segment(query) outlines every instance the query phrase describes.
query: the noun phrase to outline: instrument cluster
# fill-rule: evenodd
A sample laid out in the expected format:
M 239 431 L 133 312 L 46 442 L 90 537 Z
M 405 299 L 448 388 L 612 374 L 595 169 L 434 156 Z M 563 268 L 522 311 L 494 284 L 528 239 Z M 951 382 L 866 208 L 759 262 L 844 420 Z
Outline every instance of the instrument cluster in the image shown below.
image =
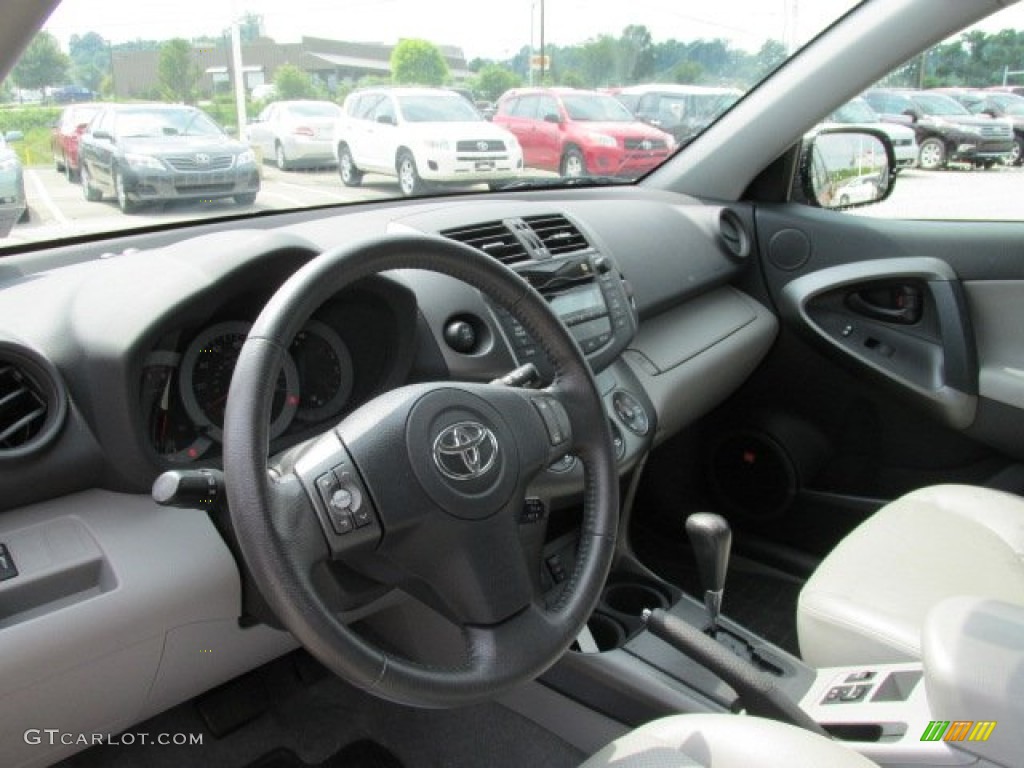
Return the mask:
M 185 464 L 219 456 L 227 397 L 234 368 L 251 325 L 243 320 L 227 320 L 208 325 L 192 336 L 180 349 L 156 349 L 149 354 L 143 365 L 141 401 L 147 424 L 149 441 L 161 458 L 171 464 Z M 323 321 L 314 319 L 308 322 L 292 340 L 277 379 L 271 415 L 270 438 L 274 440 L 288 433 L 299 433 L 314 425 L 336 419 L 350 404 L 354 386 L 353 359 L 349 347 L 335 328 Z

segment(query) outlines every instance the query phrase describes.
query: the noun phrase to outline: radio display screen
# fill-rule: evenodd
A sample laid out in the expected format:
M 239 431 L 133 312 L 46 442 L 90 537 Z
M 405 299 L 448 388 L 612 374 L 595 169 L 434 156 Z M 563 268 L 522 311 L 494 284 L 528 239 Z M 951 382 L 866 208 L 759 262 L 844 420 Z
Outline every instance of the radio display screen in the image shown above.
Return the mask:
M 605 305 L 600 288 L 596 285 L 592 285 L 585 288 L 575 289 L 549 298 L 550 305 L 557 315 L 567 323 L 581 322 L 596 312 L 606 314 Z

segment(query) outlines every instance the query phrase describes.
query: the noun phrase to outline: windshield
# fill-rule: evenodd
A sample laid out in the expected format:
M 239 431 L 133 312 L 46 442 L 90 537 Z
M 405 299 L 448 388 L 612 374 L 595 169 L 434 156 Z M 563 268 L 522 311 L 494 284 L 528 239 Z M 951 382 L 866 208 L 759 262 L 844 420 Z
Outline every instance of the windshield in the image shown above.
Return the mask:
M 307 102 L 305 103 L 297 103 L 289 105 L 288 110 L 289 114 L 294 117 L 329 118 L 335 118 L 340 116 L 341 112 L 340 108 L 337 104 L 322 102 Z
M 918 93 L 911 97 L 914 102 L 926 115 L 937 116 L 962 115 L 969 115 L 970 113 L 963 105 L 951 98 L 940 94 Z
M 562 103 L 570 119 L 578 121 L 613 122 L 631 122 L 637 118 L 618 101 L 610 96 L 599 94 L 567 94 L 562 96 Z
M 1019 116 L 1024 115 L 1024 98 L 1009 94 L 989 94 L 988 99 L 999 107 L 1003 111 L 1009 115 Z
M 482 117 L 475 107 L 459 94 L 444 92 L 398 96 L 399 109 L 406 120 L 413 123 L 426 122 L 462 122 L 483 121 Z
M 117 112 L 114 124 L 114 133 L 121 138 L 156 138 L 170 136 L 215 136 L 221 133 L 220 129 L 200 111 L 192 109 L 168 109 L 164 108 L 146 109 L 133 109 Z
M 862 99 L 854 99 L 833 112 L 829 119 L 833 122 L 847 124 L 855 124 L 876 123 L 881 121 L 873 109 Z
M 311 0 L 62 0 L 0 84 L 0 131 L 16 154 L 25 189 L 15 201 L 27 214 L 0 228 L 0 252 L 27 244 L 246 214 L 345 205 L 415 196 L 485 195 L 503 187 L 557 186 L 584 175 L 590 184 L 634 183 L 664 164 L 805 44 L 858 4 L 858 0 L 795 3 L 791 0 L 508 0 L 483 6 L 476 0 L 363 0 L 351 3 Z M 664 106 L 617 94 L 633 90 L 639 94 L 667 93 Z M 437 122 L 427 134 L 418 126 Z

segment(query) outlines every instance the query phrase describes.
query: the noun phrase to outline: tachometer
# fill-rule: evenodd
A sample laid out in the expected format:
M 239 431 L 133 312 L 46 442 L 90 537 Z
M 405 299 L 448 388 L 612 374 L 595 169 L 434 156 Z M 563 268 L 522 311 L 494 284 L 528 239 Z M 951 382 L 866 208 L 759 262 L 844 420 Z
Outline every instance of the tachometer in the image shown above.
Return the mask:
M 310 321 L 296 336 L 290 348 L 290 352 L 295 362 L 302 388 L 302 396 L 296 417 L 304 421 L 321 421 L 337 415 L 345 405 L 352 391 L 353 379 L 352 358 L 345 343 L 331 327 L 320 321 Z
M 202 331 L 193 341 L 184 355 L 180 379 L 180 390 L 182 401 L 190 418 L 214 440 L 221 441 L 227 397 L 234 368 L 251 325 L 247 323 L 234 321 L 216 324 Z M 300 401 L 298 377 L 294 362 L 289 355 L 285 355 L 281 371 L 278 378 L 272 405 L 270 432 L 271 439 L 281 435 L 294 418 Z

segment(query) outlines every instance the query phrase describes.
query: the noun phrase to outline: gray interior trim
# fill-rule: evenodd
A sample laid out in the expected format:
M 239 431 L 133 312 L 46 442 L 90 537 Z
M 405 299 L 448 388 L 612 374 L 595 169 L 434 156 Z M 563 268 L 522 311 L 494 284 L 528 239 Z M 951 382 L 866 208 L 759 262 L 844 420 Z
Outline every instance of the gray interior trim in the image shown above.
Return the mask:
M 976 597 L 960 596 L 951 598 L 937 605 L 929 612 L 922 631 L 922 656 L 925 673 L 925 685 L 933 719 L 956 721 L 973 717 L 979 720 L 998 722 L 991 739 L 950 742 L 954 747 L 1002 766 L 1018 766 L 1024 750 L 1024 733 L 1019 726 L 1024 718 L 1024 699 L 1020 697 L 1021 638 L 1024 633 L 1024 607 L 1006 602 Z
M 0 538 L 25 576 L 0 583 L 0 743 L 0 764 L 7 766 L 44 765 L 80 749 L 81 745 L 27 745 L 22 735 L 29 728 L 56 728 L 69 733 L 113 733 L 296 647 L 292 636 L 263 627 L 241 630 L 237 623 L 241 600 L 238 570 L 225 544 L 204 512 L 159 507 L 147 496 L 89 491 L 6 513 L 0 521 Z
M 623 356 L 651 399 L 657 414 L 656 444 L 668 438 L 718 404 L 743 382 L 767 353 L 777 333 L 778 323 L 774 316 L 758 302 L 731 287 L 724 287 L 663 313 L 645 323 Z
M 529 682 L 514 689 L 499 699 L 499 703 L 554 733 L 567 742 L 589 755 L 629 731 L 628 727 L 568 698 L 546 686 L 536 682 Z
M 1020 331 L 1024 326 L 1024 281 L 1008 281 L 971 281 L 963 283 L 975 331 L 981 367 L 979 373 L 979 395 L 1024 410 L 1024 346 L 1021 342 Z

